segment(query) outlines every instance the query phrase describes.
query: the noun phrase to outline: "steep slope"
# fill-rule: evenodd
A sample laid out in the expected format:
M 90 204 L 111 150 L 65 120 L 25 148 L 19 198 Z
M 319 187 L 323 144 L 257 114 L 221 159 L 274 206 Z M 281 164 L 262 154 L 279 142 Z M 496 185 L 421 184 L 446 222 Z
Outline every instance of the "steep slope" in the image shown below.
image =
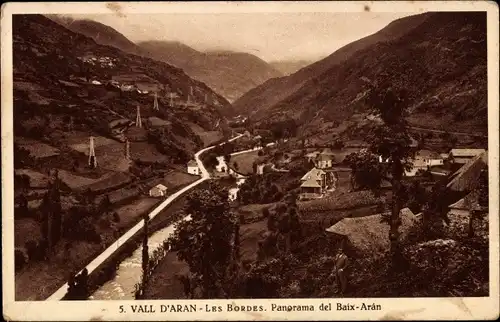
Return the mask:
M 232 110 L 234 114 L 258 114 L 265 111 L 290 95 L 296 91 L 309 80 L 321 74 L 332 67 L 343 63 L 354 55 L 358 51 L 380 42 L 385 42 L 397 39 L 424 22 L 428 15 L 424 14 L 396 20 L 383 29 L 376 33 L 351 43 L 339 49 L 329 56 L 306 67 L 289 76 L 269 80 L 261 85 L 251 90 L 234 102 Z
M 151 41 L 137 43 L 152 58 L 172 64 L 184 70 L 190 76 L 205 83 L 230 101 L 233 101 L 249 90 L 271 78 L 282 76 L 282 74 L 273 68 L 267 63 L 254 55 L 244 53 L 225 51 L 207 52 L 205 53 L 197 51 L 179 42 Z
M 86 19 L 82 20 L 76 19 L 66 16 L 57 15 L 45 15 L 50 19 L 64 26 L 74 32 L 82 34 L 93 39 L 97 43 L 99 44 L 112 46 L 120 49 L 125 52 L 137 54 L 144 54 L 138 46 L 116 30 L 104 24 L 91 20 Z
M 193 80 L 180 69 L 152 59 L 125 53 L 113 47 L 100 45 L 90 38 L 73 32 L 41 15 L 18 15 L 13 17 L 14 89 L 15 134 L 30 136 L 29 130 L 25 124 L 36 119 L 66 119 L 73 118 L 74 126 L 80 130 L 111 137 L 111 124 L 119 119 L 135 120 L 137 106 L 141 107 L 141 115 L 143 119 L 155 116 L 166 121 L 162 134 L 162 149 L 173 162 L 184 162 L 192 152 L 201 146 L 201 140 L 187 124 L 193 123 L 208 131 L 214 130 L 214 126 L 222 117 L 220 111 L 227 108 L 229 104 L 225 99 L 215 93 L 203 83 Z M 66 133 L 66 123 L 49 122 L 52 132 Z M 158 92 L 159 111 L 153 111 L 153 92 Z M 169 106 L 170 93 L 177 97 L 173 107 Z M 191 90 L 190 105 L 182 104 Z M 38 123 L 38 130 L 44 131 L 45 136 L 55 135 L 46 131 Z
M 277 61 L 269 62 L 270 65 L 275 69 L 279 71 L 284 75 L 286 76 L 290 75 L 307 66 L 313 63 L 313 61 L 303 60 L 286 60 L 284 61 Z
M 383 81 L 405 88 L 410 93 L 409 122 L 415 126 L 478 134 L 487 132 L 486 17 L 485 13 L 472 13 L 464 12 L 424 14 L 401 19 L 391 24 L 385 29 L 374 35 L 378 41 L 366 38 L 361 41 L 372 43 L 362 49 L 359 42 L 350 45 L 360 48 L 355 52 L 343 50 L 340 58 L 339 50 L 328 58 L 337 57 L 337 62 L 322 72 L 298 85 L 293 79 L 304 70 L 286 78 L 272 80 L 263 85 L 240 99 L 232 106 L 242 109 L 252 107 L 259 110 L 255 115 L 253 119 L 270 121 L 292 118 L 301 126 L 301 133 L 307 136 L 340 132 L 339 125 L 346 127 L 345 121 L 350 121 L 354 114 L 361 115 L 367 110 L 361 100 L 365 86 L 365 79 Z M 274 100 L 270 95 L 278 89 L 282 89 L 287 82 L 289 88 L 299 87 L 292 92 L 287 92 Z M 362 131 L 351 128 L 351 135 L 363 135 Z M 304 69 L 310 69 L 325 62 L 319 62 Z M 251 98 L 260 91 L 263 98 Z

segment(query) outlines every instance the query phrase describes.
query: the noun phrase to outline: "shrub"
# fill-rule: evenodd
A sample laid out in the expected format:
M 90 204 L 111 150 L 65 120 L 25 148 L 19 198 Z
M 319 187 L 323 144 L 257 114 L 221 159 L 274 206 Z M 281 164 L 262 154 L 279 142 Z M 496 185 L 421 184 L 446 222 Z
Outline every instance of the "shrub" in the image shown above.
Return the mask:
M 22 269 L 27 263 L 27 259 L 24 252 L 20 249 L 16 249 L 15 252 L 15 270 L 16 272 Z
M 33 240 L 30 240 L 25 243 L 25 247 L 28 257 L 29 260 L 40 260 L 39 247 L 37 242 Z

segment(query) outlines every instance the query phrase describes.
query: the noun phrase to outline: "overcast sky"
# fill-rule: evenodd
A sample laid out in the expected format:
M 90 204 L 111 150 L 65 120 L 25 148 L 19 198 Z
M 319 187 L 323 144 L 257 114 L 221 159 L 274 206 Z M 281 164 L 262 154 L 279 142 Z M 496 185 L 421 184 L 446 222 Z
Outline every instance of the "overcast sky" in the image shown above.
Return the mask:
M 394 20 L 415 13 L 376 13 L 372 12 L 354 13 L 333 13 L 329 12 L 321 13 L 276 13 L 230 13 L 208 14 L 204 13 L 192 14 L 128 14 L 124 17 L 110 14 L 80 15 L 70 15 L 75 18 L 88 18 L 110 26 L 117 30 L 133 42 L 148 40 L 156 40 L 179 41 L 201 51 L 219 49 L 246 52 L 256 55 L 266 61 L 285 60 L 316 60 L 326 56 L 343 46 L 351 42 L 376 32 Z

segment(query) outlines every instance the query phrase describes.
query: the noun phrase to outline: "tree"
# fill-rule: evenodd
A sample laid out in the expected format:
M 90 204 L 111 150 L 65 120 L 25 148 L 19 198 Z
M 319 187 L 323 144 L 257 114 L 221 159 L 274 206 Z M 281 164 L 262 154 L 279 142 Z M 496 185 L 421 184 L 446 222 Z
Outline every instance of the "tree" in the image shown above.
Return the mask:
M 143 274 L 142 283 L 143 289 L 145 288 L 148 280 L 149 272 L 149 262 L 148 241 L 148 232 L 149 234 L 148 227 L 149 219 L 149 214 L 145 214 L 143 217 L 144 223 L 144 229 L 142 247 L 142 266 Z
M 231 159 L 231 154 L 228 154 L 224 155 L 224 160 L 228 165 Z
M 191 220 L 178 223 L 175 231 L 169 240 L 169 244 L 176 253 L 179 259 L 187 263 L 193 276 L 193 280 L 202 291 L 203 298 L 215 298 L 222 295 L 223 291 L 221 286 L 225 283 L 227 272 L 227 266 L 232 263 L 234 250 L 233 248 L 235 228 L 237 224 L 237 217 L 231 213 L 228 200 L 228 190 L 211 181 L 206 189 L 193 191 L 187 198 L 185 213 L 191 215 Z
M 204 158 L 203 162 L 206 167 L 210 169 L 212 169 L 216 167 L 218 163 L 217 156 L 214 152 L 210 153 Z
M 68 292 L 65 298 L 68 300 L 85 300 L 89 297 L 88 280 L 88 272 L 87 268 L 84 268 L 83 271 L 75 276 L 71 276 L 68 282 Z
M 25 214 L 29 211 L 28 206 L 28 201 L 25 195 L 22 193 L 19 198 L 19 207 L 23 214 Z
M 382 165 L 381 165 L 377 156 L 369 151 L 360 151 L 362 152 L 352 153 L 345 158 L 345 162 L 351 167 L 351 186 L 352 190 L 359 190 L 370 189 L 377 192 L 379 190 L 383 175 Z
M 345 146 L 344 142 L 338 139 L 333 143 L 333 146 L 332 144 L 333 149 L 341 149 Z
M 389 222 L 390 229 L 389 230 L 390 249 L 392 260 L 392 267 L 395 268 L 399 267 L 398 263 L 402 258 L 399 240 L 400 212 L 404 198 L 405 189 L 402 184 L 402 180 L 405 169 L 411 168 L 411 158 L 414 152 L 410 146 L 412 141 L 407 129 L 408 128 L 405 116 L 407 112 L 408 102 L 408 95 L 403 86 L 395 87 L 391 78 L 387 77 L 386 79 L 382 79 L 378 82 L 369 82 L 367 95 L 365 97 L 365 101 L 372 113 L 381 119 L 382 123 L 374 126 L 367 139 L 370 144 L 370 151 L 376 155 L 381 156 L 383 160 L 388 160 L 387 167 L 378 169 L 382 171 L 382 177 L 390 180 L 392 185 L 391 215 Z
M 235 162 L 233 164 L 234 169 L 237 171 L 238 171 L 238 164 L 239 163 Z
M 62 230 L 62 211 L 60 195 L 60 180 L 56 171 L 55 176 L 43 198 L 41 206 L 42 218 L 42 234 L 48 248 L 48 252 L 50 253 L 53 247 L 60 239 Z
M 112 205 L 108 194 L 106 194 L 101 200 L 99 206 L 98 205 L 99 213 L 103 215 L 104 215 L 108 214 L 111 210 Z

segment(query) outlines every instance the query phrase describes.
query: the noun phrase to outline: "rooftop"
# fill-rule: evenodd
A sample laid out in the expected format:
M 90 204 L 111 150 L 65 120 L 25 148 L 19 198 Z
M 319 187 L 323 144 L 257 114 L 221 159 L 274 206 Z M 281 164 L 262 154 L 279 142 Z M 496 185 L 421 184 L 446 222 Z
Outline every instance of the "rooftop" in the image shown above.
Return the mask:
M 321 188 L 320 184 L 316 180 L 312 178 L 309 178 L 301 184 L 301 187 L 317 188 Z
M 165 185 L 161 184 L 158 184 L 152 188 L 157 188 L 161 190 L 167 190 L 167 187 Z
M 305 181 L 310 179 L 312 178 L 316 180 L 320 180 L 321 179 L 321 175 L 325 174 L 326 172 L 320 169 L 316 168 L 312 168 L 311 170 L 304 175 L 301 179 L 301 181 Z
M 476 156 L 465 164 L 458 170 L 452 175 L 452 180 L 447 184 L 447 188 L 457 191 L 464 191 L 471 190 L 481 174 L 481 170 L 488 167 L 488 154 L 485 150 L 484 152 Z
M 473 157 L 487 151 L 484 149 L 452 149 L 449 153 L 456 157 Z
M 352 245 L 363 252 L 370 253 L 384 253 L 390 250 L 390 245 L 388 237 L 389 228 L 389 224 L 383 221 L 384 214 L 377 214 L 369 216 L 353 218 L 344 218 L 326 230 L 328 232 L 347 237 Z M 410 228 L 418 221 L 418 217 L 413 214 L 410 209 L 405 208 L 400 211 L 401 223 L 399 230 L 401 233 L 401 238 L 407 237 Z
M 439 154 L 436 152 L 429 150 L 423 149 L 418 151 L 417 152 L 415 156 L 416 157 L 417 157 L 429 159 L 437 159 L 441 158 L 440 154 Z
M 189 166 L 187 167 L 197 167 L 198 165 L 196 161 L 194 160 L 190 160 L 187 165 Z

